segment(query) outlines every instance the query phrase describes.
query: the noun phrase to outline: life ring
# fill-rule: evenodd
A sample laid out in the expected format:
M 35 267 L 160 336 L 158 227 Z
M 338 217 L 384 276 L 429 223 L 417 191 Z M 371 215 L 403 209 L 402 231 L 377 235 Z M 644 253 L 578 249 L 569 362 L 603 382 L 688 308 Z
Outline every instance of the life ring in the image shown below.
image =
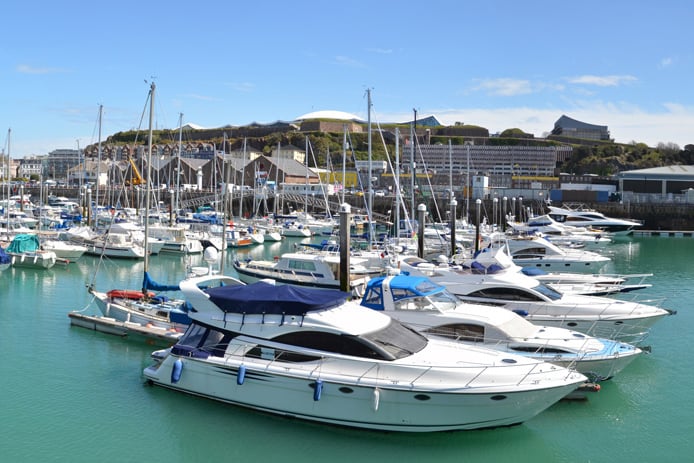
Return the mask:
M 142 291 L 136 290 L 112 290 L 106 293 L 109 298 L 118 298 L 136 300 L 143 299 L 144 297 Z M 147 294 L 148 297 L 153 297 L 154 293 L 149 291 Z

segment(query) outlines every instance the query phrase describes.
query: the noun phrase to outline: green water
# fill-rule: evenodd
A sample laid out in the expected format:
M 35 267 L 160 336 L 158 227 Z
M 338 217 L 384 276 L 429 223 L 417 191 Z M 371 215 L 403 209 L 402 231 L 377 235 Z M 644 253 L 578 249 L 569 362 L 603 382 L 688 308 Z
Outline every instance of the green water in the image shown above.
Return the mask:
M 110 261 L 97 268 L 98 259 L 85 256 L 80 262 L 44 271 L 11 268 L 0 275 L 0 344 L 3 348 L 0 405 L 0 450 L 3 461 L 128 462 L 211 462 L 224 461 L 353 462 L 357 461 L 400 462 L 649 462 L 692 461 L 694 422 L 691 395 L 693 362 L 688 350 L 694 318 L 691 307 L 694 293 L 694 239 L 656 237 L 623 239 L 604 248 L 614 259 L 608 271 L 624 273 L 653 273 L 652 288 L 633 293 L 631 297 L 666 299 L 663 305 L 680 313 L 656 323 L 648 340 L 654 352 L 639 359 L 587 401 L 559 403 L 521 426 L 494 430 L 424 434 L 397 434 L 338 428 L 267 415 L 145 385 L 141 373 L 153 348 L 142 341 L 128 340 L 71 326 L 67 312 L 88 306 L 90 299 L 84 286 L 94 280 L 98 290 L 116 287 L 137 288 L 141 283 L 142 263 Z M 157 281 L 174 283 L 185 275 L 185 259 L 163 255 L 152 258 L 151 271 Z M 228 258 L 270 257 L 293 247 L 291 242 L 261 246 Z M 199 256 L 193 263 L 200 266 Z

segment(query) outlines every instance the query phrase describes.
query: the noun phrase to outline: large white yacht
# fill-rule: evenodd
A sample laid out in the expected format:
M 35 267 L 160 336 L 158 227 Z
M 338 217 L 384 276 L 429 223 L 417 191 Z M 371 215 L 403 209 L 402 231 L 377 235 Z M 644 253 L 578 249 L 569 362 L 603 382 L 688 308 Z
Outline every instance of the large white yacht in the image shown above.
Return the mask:
M 378 430 L 420 432 L 475 429 L 512 425 L 528 420 L 571 392 L 587 379 L 584 375 L 559 366 L 517 355 L 438 339 L 429 339 L 385 315 L 347 300 L 347 293 L 257 282 L 251 285 L 213 287 L 214 275 L 182 281 L 181 289 L 194 309 L 189 313 L 193 322 L 175 346 L 152 353 L 154 364 L 144 370 L 144 377 L 153 384 L 196 395 L 279 415 L 332 424 Z

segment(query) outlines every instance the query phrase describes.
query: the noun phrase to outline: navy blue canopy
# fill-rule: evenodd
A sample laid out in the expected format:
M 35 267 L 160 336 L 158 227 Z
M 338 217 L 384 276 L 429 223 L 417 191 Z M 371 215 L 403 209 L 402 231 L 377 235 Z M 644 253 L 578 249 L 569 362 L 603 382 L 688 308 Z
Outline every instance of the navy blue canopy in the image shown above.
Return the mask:
M 323 310 L 340 305 L 346 300 L 349 294 L 338 290 L 309 288 L 287 285 L 275 285 L 260 281 L 249 285 L 234 285 L 211 288 L 204 291 L 210 296 L 210 300 L 225 312 L 252 314 L 272 314 L 303 315 L 311 311 Z

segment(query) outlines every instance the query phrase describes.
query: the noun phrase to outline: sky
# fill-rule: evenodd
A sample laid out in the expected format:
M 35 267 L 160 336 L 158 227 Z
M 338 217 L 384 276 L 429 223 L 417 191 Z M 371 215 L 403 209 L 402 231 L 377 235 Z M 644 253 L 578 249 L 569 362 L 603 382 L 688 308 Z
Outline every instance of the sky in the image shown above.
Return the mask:
M 134 1 L 102 2 L 37 0 L 32 2 L 10 2 L 3 6 L 0 48 L 0 138 L 3 152 L 15 158 L 45 154 L 56 149 L 74 149 L 98 142 L 119 131 L 148 128 L 147 97 L 151 81 L 156 83 L 154 120 L 156 129 L 178 128 L 181 113 L 183 122 L 208 128 L 296 120 L 300 115 L 319 110 L 343 111 L 368 118 L 367 89 L 372 98 L 371 119 L 373 123 L 405 122 L 433 115 L 446 126 L 458 122 L 485 127 L 493 134 L 514 127 L 542 138 L 562 115 L 593 124 L 608 126 L 612 138 L 619 143 L 676 144 L 681 148 L 694 142 L 694 91 L 690 91 L 694 67 L 691 27 L 694 22 L 694 8 L 689 1 L 634 2 L 621 0 L 572 2 L 514 0 L 398 2 L 386 0 L 301 1 Z

